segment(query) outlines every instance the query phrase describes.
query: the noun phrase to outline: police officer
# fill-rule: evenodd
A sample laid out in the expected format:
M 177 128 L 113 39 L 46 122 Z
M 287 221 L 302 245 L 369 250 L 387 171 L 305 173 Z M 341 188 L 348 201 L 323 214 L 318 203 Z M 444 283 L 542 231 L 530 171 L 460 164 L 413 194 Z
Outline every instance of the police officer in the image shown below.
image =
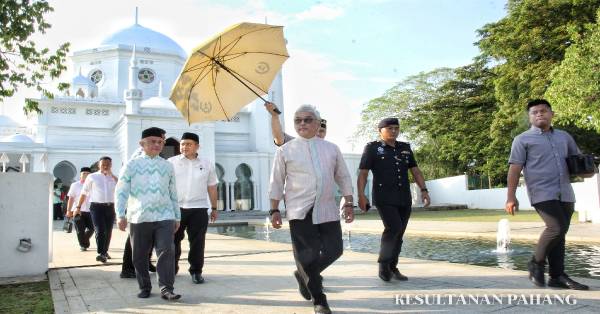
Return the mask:
M 382 220 L 384 225 L 378 261 L 379 265 L 379 277 L 384 281 L 389 281 L 393 277 L 398 280 L 407 280 L 408 278 L 400 273 L 397 267 L 398 257 L 401 251 L 402 239 L 410 216 L 412 204 L 408 171 L 410 171 L 415 181 L 421 190 L 424 206 L 429 206 L 430 200 L 424 178 L 416 163 L 413 153 L 408 143 L 395 141 L 399 134 L 399 123 L 397 118 L 385 118 L 379 122 L 378 127 L 380 135 L 380 140 L 368 143 L 365 147 L 360 162 L 357 183 L 359 206 L 362 211 L 366 211 L 371 207 L 364 193 L 369 170 L 373 172 L 373 185 L 372 189 L 373 201 Z

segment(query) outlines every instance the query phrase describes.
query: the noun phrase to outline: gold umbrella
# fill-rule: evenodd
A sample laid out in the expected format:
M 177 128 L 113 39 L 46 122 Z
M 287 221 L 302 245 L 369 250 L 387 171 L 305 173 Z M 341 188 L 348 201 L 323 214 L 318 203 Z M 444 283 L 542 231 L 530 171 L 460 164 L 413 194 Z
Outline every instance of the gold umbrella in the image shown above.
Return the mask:
M 266 101 L 261 95 L 266 95 L 273 80 L 288 57 L 282 26 L 274 26 L 265 24 L 241 23 L 231 27 L 193 50 L 192 54 L 186 62 L 172 90 L 170 98 L 184 117 L 190 124 L 194 122 L 221 120 L 229 120 L 245 106 L 258 97 Z

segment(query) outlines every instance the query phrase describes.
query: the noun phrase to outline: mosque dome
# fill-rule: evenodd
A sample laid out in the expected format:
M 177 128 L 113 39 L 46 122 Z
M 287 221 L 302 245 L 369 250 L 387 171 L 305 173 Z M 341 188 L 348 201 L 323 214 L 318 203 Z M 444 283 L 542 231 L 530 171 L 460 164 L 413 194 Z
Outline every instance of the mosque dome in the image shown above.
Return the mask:
M 185 59 L 187 55 L 180 45 L 170 38 L 160 33 L 148 28 L 142 26 L 137 23 L 129 27 L 121 30 L 109 36 L 102 41 L 100 45 L 125 45 L 134 46 L 141 48 L 149 48 L 150 50 L 179 56 Z
M 80 70 L 79 74 L 72 79 L 71 84 L 73 86 L 81 86 L 81 85 L 94 87 L 96 85 L 92 80 L 87 77 L 82 75 Z
M 17 133 L 3 138 L 2 137 L 2 142 L 9 143 L 34 143 L 33 139 L 32 139 L 28 136 L 24 134 Z

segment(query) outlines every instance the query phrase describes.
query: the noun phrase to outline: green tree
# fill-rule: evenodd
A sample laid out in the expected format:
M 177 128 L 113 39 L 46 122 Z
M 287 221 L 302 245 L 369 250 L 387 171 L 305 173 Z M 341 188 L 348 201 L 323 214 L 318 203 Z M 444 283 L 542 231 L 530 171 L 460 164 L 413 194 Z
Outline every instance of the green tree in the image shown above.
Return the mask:
M 488 24 L 478 31 L 481 38 L 477 44 L 482 52 L 481 57 L 486 58 L 496 65 L 493 71 L 497 75 L 494 84 L 498 108 L 490 129 L 491 141 L 486 153 L 489 158 L 489 171 L 494 176 L 506 176 L 507 161 L 512 139 L 527 127 L 527 118 L 523 108 L 529 99 L 543 97 L 550 82 L 550 73 L 563 60 L 565 51 L 571 44 L 571 33 L 583 33 L 586 24 L 595 22 L 595 12 L 600 6 L 600 0 L 555 1 L 545 0 L 509 0 L 507 7 L 507 16 L 497 22 Z
M 573 125 L 583 129 L 590 130 L 600 133 L 600 22 L 585 27 L 587 30 L 583 36 L 574 31 L 572 38 L 573 43 L 566 51 L 565 58 L 559 66 L 555 68 L 551 75 L 552 82 L 546 93 L 546 97 L 550 100 L 557 115 L 556 120 L 559 125 Z M 597 16 L 600 21 L 600 10 L 598 10 Z
M 395 117 L 399 118 L 401 134 L 412 141 L 420 142 L 420 138 L 418 133 L 414 131 L 414 126 L 405 118 L 411 115 L 414 109 L 431 100 L 440 86 L 454 75 L 452 69 L 446 68 L 441 68 L 428 72 L 423 72 L 409 77 L 388 90 L 380 97 L 373 99 L 366 104 L 361 114 L 361 121 L 353 137 L 354 143 L 360 143 L 375 140 L 379 138 L 376 126 L 381 119 L 388 117 Z
M 45 20 L 43 15 L 54 10 L 47 1 L 11 0 L 1 0 L 0 5 L 0 25 L 1 29 L 0 54 L 0 101 L 12 96 L 21 87 L 34 88 L 48 98 L 52 98 L 53 94 L 47 89 L 42 86 L 46 78 L 57 79 L 66 68 L 65 63 L 70 43 L 64 43 L 52 54 L 48 48 L 39 49 L 30 37 L 37 32 L 43 33 L 51 26 Z M 37 102 L 27 98 L 24 108 L 24 112 L 39 111 Z M 65 82 L 57 85 L 59 90 L 65 90 L 68 86 Z
M 453 78 L 448 80 L 436 90 L 434 97 L 429 101 L 416 108 L 409 117 L 407 123 L 414 125 L 415 132 L 428 139 L 418 148 L 417 153 L 422 168 L 429 178 L 435 178 L 449 175 L 487 173 L 486 165 L 488 159 L 484 152 L 490 141 L 489 126 L 492 121 L 496 108 L 494 95 L 493 74 L 486 69 L 484 60 L 477 60 L 473 64 L 455 69 Z

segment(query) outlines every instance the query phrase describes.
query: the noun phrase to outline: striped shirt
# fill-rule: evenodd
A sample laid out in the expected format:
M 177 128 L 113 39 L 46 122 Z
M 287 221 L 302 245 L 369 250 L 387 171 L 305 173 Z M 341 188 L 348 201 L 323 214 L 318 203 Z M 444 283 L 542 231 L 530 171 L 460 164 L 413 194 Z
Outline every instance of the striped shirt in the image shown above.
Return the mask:
M 284 199 L 286 208 L 286 215 L 289 220 L 305 218 L 307 213 L 312 209 L 312 218 L 313 224 L 317 224 L 340 220 L 339 208 L 335 201 L 336 183 L 344 196 L 352 195 L 352 188 L 351 177 L 338 147 L 334 144 L 315 136 L 310 139 L 299 137 L 294 139 L 277 149 L 272 170 L 269 193 L 271 199 L 278 200 Z
M 121 218 L 127 216 L 127 220 L 132 223 L 150 222 L 168 220 L 180 220 L 180 211 L 177 201 L 176 181 L 172 164 L 159 156 L 151 157 L 144 154 L 130 161 L 122 168 L 115 192 L 116 206 L 117 217 Z

